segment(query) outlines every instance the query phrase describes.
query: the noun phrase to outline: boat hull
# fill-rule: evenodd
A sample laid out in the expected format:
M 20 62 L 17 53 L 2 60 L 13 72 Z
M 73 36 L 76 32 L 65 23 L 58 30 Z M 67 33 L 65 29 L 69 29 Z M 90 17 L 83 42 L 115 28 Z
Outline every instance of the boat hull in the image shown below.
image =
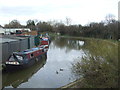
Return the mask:
M 42 60 L 40 59 L 47 58 L 47 52 L 43 53 L 45 54 L 40 55 L 37 57 L 31 58 L 33 59 L 28 60 L 28 63 L 19 64 L 19 65 L 10 64 L 6 64 L 6 67 L 4 71 L 14 71 L 19 70 L 30 67 L 31 66 L 36 63 L 38 63 Z

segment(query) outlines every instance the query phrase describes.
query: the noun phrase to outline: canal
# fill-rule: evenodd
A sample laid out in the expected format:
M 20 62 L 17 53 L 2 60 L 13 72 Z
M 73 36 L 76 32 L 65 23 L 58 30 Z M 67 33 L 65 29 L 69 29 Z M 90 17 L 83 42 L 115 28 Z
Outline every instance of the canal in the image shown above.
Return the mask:
M 51 41 L 49 49 L 47 54 L 47 58 L 43 58 L 40 62 L 41 63 L 37 63 L 31 67 L 23 70 L 21 70 L 14 72 L 5 72 L 2 74 L 3 78 L 2 85 L 3 87 L 1 88 L 58 88 L 76 80 L 80 78 L 84 78 L 86 81 L 88 80 L 88 84 L 85 86 L 88 87 L 90 83 L 96 84 L 94 82 L 90 82 L 90 81 L 94 81 L 101 80 L 98 78 L 104 79 L 104 77 L 99 77 L 98 73 L 96 72 L 100 71 L 97 66 L 101 66 L 101 71 L 102 69 L 104 73 L 108 70 L 107 74 L 111 74 L 109 76 L 105 76 L 105 78 L 111 79 L 111 81 L 106 81 L 104 85 L 107 83 L 108 86 L 107 87 L 110 85 L 114 87 L 117 87 L 117 77 L 115 77 L 113 76 L 117 74 L 118 53 L 117 50 L 118 49 L 117 44 L 115 44 L 101 40 L 89 40 L 82 38 L 72 38 L 56 37 L 52 37 L 52 41 Z M 96 75 L 97 80 L 92 80 L 94 79 L 94 75 Z M 93 79 L 87 79 L 90 77 L 93 78 Z M 89 77 L 88 77 L 85 75 L 89 75 Z M 100 73 L 99 73 L 100 75 L 102 74 Z M 100 81 L 101 83 L 103 82 L 101 81 Z M 100 84 L 99 82 L 98 85 Z M 92 62 L 91 60 L 92 58 Z

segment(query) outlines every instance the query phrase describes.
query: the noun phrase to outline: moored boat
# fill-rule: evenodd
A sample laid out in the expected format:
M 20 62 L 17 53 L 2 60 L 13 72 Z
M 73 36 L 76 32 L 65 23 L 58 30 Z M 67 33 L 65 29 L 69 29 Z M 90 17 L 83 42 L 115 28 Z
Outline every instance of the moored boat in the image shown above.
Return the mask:
M 41 44 L 37 47 L 36 47 L 29 49 L 19 52 L 13 52 L 12 54 L 9 58 L 5 63 L 7 71 L 8 70 L 12 70 L 21 68 L 25 68 L 30 66 L 34 64 L 36 62 L 40 61 L 43 57 L 47 57 L 47 53 L 49 46 L 49 39 L 46 37 L 42 37 L 41 41 L 40 42 Z

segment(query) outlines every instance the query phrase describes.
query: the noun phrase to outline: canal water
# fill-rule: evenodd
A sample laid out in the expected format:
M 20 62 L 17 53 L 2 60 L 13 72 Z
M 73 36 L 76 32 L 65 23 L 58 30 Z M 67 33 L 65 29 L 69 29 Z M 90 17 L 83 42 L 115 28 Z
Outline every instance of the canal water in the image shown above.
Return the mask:
M 117 49 L 116 45 L 114 45 L 108 42 L 106 42 L 99 40 L 90 40 L 74 38 L 55 37 L 53 37 L 47 54 L 47 58 L 43 58 L 39 63 L 37 63 L 31 67 L 23 70 L 21 70 L 14 72 L 5 72 L 1 75 L 3 75 L 3 79 L 2 84 L 3 84 L 3 88 L 58 88 L 65 85 L 70 83 L 81 77 L 82 77 L 83 74 L 80 74 L 78 70 L 76 69 L 75 65 L 77 62 L 81 62 L 84 58 L 84 57 L 88 57 L 91 55 L 95 56 L 99 56 L 103 60 L 108 57 L 113 60 L 117 59 L 117 55 L 116 57 L 114 54 L 118 55 L 116 51 Z M 115 65 L 117 61 L 114 63 Z

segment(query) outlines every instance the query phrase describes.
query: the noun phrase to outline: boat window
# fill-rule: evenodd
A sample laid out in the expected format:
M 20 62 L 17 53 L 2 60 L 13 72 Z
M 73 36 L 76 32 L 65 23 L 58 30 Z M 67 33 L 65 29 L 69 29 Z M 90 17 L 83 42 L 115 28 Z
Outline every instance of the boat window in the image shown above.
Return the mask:
M 34 56 L 32 52 L 31 57 L 33 57 Z
M 23 57 L 18 55 L 16 55 L 17 59 L 19 60 L 23 60 Z
M 42 52 L 44 52 L 44 49 L 42 49 Z
M 15 61 L 14 57 L 12 55 L 9 59 L 9 61 Z

